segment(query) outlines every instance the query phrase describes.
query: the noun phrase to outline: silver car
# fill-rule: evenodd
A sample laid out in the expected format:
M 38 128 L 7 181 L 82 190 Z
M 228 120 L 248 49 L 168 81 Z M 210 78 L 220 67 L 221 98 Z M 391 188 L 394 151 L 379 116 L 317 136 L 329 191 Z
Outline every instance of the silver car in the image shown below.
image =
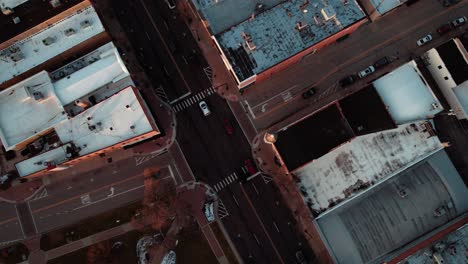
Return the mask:
M 211 114 L 211 113 L 206 102 L 205 101 L 201 101 L 200 103 L 199 101 L 199 106 L 205 116 L 207 116 Z
M 375 72 L 375 67 L 371 65 L 372 66 L 370 66 L 363 70 L 358 73 L 358 76 L 361 78 L 363 78 L 369 75 L 374 72 Z
M 417 41 L 417 45 L 420 46 L 424 45 L 433 39 L 431 34 L 429 34 L 425 36 Z

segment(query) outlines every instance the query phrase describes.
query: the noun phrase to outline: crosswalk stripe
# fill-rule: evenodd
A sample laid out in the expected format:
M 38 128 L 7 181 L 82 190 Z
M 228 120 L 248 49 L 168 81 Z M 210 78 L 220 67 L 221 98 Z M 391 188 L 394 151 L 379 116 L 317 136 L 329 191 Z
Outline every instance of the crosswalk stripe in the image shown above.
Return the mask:
M 213 91 L 209 90 L 208 92 L 208 96 L 209 95 L 213 94 Z
M 184 107 L 185 108 L 187 108 L 189 106 L 187 101 L 183 101 Z
M 199 94 L 196 94 L 195 97 L 197 101 L 201 100 L 201 98 Z

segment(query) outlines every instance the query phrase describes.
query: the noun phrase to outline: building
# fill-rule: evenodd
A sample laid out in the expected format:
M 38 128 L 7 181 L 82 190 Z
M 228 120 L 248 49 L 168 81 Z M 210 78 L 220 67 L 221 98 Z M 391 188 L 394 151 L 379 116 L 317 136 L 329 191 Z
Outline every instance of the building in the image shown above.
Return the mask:
M 435 95 L 414 61 L 410 61 L 387 74 L 374 81 L 373 85 L 378 93 L 396 124 L 401 124 L 430 119 L 443 110 L 443 106 Z
M 28 158 L 16 164 L 20 176 L 31 176 L 45 169 L 56 169 L 65 168 L 90 155 L 102 153 L 112 148 L 121 147 L 159 135 L 159 130 L 148 108 L 134 85 L 126 68 L 113 44 L 109 43 L 51 73 L 43 71 L 0 92 L 0 137 L 6 150 L 20 151 Z
M 464 120 L 468 119 L 468 52 L 460 40 L 456 38 L 426 52 L 423 57 L 426 66 L 435 80 L 444 96 L 447 100 L 453 112 L 459 120 Z
M 424 241 L 431 232 L 455 219 L 468 211 L 468 190 L 444 150 L 439 150 L 426 157 L 423 156 L 412 164 L 408 164 L 393 176 L 349 200 L 329 212 L 319 216 L 316 222 L 324 242 L 336 263 L 386 263 L 402 253 L 413 243 Z
M 311 56 L 316 50 L 345 38 L 360 26 L 367 21 L 366 16 L 355 0 L 346 1 L 270 0 L 259 3 L 252 1 L 241 1 L 231 0 L 215 1 L 207 0 L 197 1 L 193 0 L 192 7 L 206 26 L 212 37 L 226 66 L 241 90 L 256 81 L 260 81 L 298 61 L 307 56 Z
M 29 0 L 0 0 L 0 9 L 4 15 L 8 15 L 14 12 L 13 10 L 18 6 L 28 1 Z
M 76 55 L 78 51 L 82 52 L 91 50 L 109 41 L 109 37 L 106 32 L 96 12 L 89 2 L 84 2 L 77 6 L 73 7 L 71 11 L 64 12 L 65 18 L 63 14 L 58 15 L 61 19 L 59 20 L 55 17 L 51 19 L 53 22 L 46 27 L 39 30 L 33 28 L 1 44 L 0 45 L 0 80 L 0 88 L 5 88 L 34 74 L 43 70 L 53 71 L 55 65 L 62 61 L 66 61 L 71 55 Z
M 0 28 L 2 29 L 2 33 L 0 36 L 0 44 L 30 29 L 35 28 L 37 31 L 48 26 L 46 25 L 53 23 L 52 18 L 57 17 L 60 21 L 59 17 L 62 16 L 61 18 L 66 17 L 66 11 L 68 10 L 72 11 L 73 6 L 80 10 L 79 6 L 89 5 L 88 0 L 69 0 L 65 1 L 61 0 L 44 1 L 40 0 L 33 0 L 27 1 L 22 0 L 18 1 L 12 1 L 16 3 L 21 2 L 22 4 L 10 10 L 14 11 L 8 15 L 0 15 Z M 8 5 L 12 2 L 7 0 L 7 1 L 0 1 L 0 5 L 1 7 L 3 2 L 4 6 Z M 65 12 L 64 15 L 60 13 Z

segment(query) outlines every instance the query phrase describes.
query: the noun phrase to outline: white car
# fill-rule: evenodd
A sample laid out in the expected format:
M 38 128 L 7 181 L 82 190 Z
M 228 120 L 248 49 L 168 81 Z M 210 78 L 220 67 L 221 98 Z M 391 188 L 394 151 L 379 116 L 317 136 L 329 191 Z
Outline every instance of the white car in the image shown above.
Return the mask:
M 375 72 L 375 68 L 374 66 L 370 66 L 365 69 L 359 72 L 358 75 L 361 78 L 363 78 L 374 72 Z
M 204 208 L 204 212 L 206 217 L 208 221 L 209 222 L 213 222 L 215 220 L 214 209 L 214 203 L 212 202 L 210 203 L 206 203 Z
M 199 106 L 205 116 L 207 116 L 211 114 L 211 113 L 206 102 L 205 101 L 201 101 L 200 103 L 199 101 Z
M 451 22 L 454 27 L 458 27 L 466 23 L 467 22 L 467 18 L 465 16 L 461 16 L 463 17 L 460 17 Z
M 420 46 L 421 46 L 427 43 L 433 39 L 431 34 L 429 34 L 425 36 L 417 41 L 417 45 Z

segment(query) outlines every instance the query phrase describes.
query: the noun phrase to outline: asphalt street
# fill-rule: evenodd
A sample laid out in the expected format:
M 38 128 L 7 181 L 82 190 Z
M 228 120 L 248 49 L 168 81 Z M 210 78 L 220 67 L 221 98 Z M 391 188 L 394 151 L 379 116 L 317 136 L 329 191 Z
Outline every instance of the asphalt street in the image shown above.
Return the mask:
M 242 169 L 245 160 L 251 158 L 250 146 L 224 99 L 216 95 L 211 88 L 209 75 L 206 71 L 207 64 L 199 55 L 198 47 L 185 25 L 175 10 L 169 10 L 163 1 L 134 1 L 132 2 L 121 2 L 114 7 L 134 14 L 130 17 L 123 16 L 118 19 L 126 30 L 134 28 L 145 28 L 130 33 L 130 41 L 136 50 L 142 50 L 145 65 L 149 65 L 147 73 L 151 75 L 153 69 L 172 69 L 169 78 L 164 72 L 160 73 L 166 80 L 161 81 L 167 94 L 174 90 L 182 90 L 187 82 L 191 94 L 186 96 L 178 101 L 179 107 L 175 108 L 177 115 L 177 140 L 196 178 L 212 186 L 218 185 L 217 191 L 227 213 L 221 215 L 224 224 L 239 253 L 246 262 L 255 263 L 294 263 L 297 250 L 302 250 L 311 258 L 313 253 L 301 246 L 306 244 L 295 229 L 293 217 L 282 201 L 280 195 L 271 182 L 266 184 L 261 175 L 248 182 L 240 183 L 246 176 Z M 198 105 L 201 100 L 206 101 L 211 112 L 210 116 L 204 116 Z M 224 125 L 226 119 L 233 127 L 232 135 L 228 134 Z M 152 56 L 158 52 L 166 52 L 165 56 Z M 149 45 L 156 48 L 149 50 L 143 45 Z M 147 39 L 144 44 L 139 42 L 146 36 Z M 160 35 L 164 38 L 164 43 L 160 43 Z M 157 28 L 148 28 L 148 25 L 155 26 Z M 175 79 L 184 81 L 170 81 Z

